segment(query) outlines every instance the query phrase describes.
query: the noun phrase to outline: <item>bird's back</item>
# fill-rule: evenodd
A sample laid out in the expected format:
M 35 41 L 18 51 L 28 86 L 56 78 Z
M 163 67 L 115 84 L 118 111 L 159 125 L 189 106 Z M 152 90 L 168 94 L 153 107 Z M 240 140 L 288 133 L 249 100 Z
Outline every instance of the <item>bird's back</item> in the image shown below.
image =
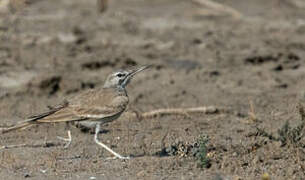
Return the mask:
M 60 122 L 73 121 L 90 120 L 94 121 L 109 117 L 113 117 L 122 113 L 126 109 L 129 100 L 125 90 L 116 89 L 112 88 L 102 88 L 96 89 L 88 90 L 76 96 L 70 100 L 67 100 L 68 105 L 54 113 L 36 121 L 41 122 Z

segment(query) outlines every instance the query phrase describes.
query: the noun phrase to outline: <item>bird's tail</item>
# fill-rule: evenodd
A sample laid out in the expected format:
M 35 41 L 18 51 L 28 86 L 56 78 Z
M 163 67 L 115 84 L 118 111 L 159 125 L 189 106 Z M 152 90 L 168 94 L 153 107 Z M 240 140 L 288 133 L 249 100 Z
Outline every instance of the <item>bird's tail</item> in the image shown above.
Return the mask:
M 37 115 L 29 117 L 27 120 L 20 122 L 15 125 L 11 127 L 0 129 L 0 134 L 4 134 L 12 131 L 20 129 L 24 129 L 32 126 L 38 123 L 37 121 L 46 117 L 68 106 L 68 102 L 64 101 L 64 103 L 56 107 L 52 107 L 50 111 Z
M 11 127 L 0 129 L 0 134 L 4 134 L 15 130 L 28 128 L 29 127 L 33 125 L 34 124 L 30 122 L 32 121 L 23 121 L 25 122 L 21 122 Z

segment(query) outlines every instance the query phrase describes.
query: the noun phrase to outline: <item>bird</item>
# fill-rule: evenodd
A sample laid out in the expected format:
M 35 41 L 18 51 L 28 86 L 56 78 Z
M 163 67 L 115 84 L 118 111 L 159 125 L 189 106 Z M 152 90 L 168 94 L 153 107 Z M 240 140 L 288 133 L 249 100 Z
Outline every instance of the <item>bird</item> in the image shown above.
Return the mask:
M 70 99 L 64 101 L 60 104 L 52 108 L 48 111 L 37 115 L 32 116 L 25 120 L 18 123 L 13 126 L 3 129 L 0 133 L 4 134 L 15 130 L 28 128 L 34 125 L 46 123 L 68 122 L 76 125 L 80 125 L 89 128 L 95 127 L 94 142 L 101 146 L 114 155 L 114 158 L 125 159 L 130 159 L 130 157 L 125 157 L 114 151 L 99 140 L 98 135 L 100 131 L 101 125 L 111 122 L 119 118 L 121 114 L 125 111 L 130 99 L 125 88 L 136 74 L 151 67 L 149 64 L 132 70 L 119 70 L 108 75 L 103 86 L 95 89 L 90 89 L 79 94 Z M 70 144 L 72 140 L 70 129 L 68 132 L 68 138 L 57 137 L 68 142 L 65 146 L 66 149 Z

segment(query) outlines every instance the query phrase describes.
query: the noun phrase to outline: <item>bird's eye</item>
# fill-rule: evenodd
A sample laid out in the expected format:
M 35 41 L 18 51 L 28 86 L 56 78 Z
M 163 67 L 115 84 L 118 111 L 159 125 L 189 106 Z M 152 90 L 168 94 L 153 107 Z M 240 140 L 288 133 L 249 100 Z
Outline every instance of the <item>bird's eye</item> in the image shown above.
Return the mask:
M 119 77 L 123 77 L 125 75 L 121 73 L 120 73 L 116 75 Z

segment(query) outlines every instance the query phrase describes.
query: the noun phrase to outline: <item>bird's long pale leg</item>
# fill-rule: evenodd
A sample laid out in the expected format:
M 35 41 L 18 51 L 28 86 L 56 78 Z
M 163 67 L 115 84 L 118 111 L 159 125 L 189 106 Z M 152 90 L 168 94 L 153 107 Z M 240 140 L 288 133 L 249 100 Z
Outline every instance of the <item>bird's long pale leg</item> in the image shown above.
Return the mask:
M 64 147 L 64 148 L 68 148 L 70 145 L 72 141 L 71 131 L 69 129 L 68 131 L 68 138 L 65 138 L 57 136 L 57 138 L 63 140 L 63 141 L 67 141 L 67 142 Z
M 111 153 L 117 158 L 122 159 L 131 159 L 128 157 L 124 157 L 119 154 L 115 152 L 107 146 L 98 140 L 98 136 L 100 129 L 100 124 L 97 124 L 96 126 L 94 139 L 96 143 L 104 148 Z

